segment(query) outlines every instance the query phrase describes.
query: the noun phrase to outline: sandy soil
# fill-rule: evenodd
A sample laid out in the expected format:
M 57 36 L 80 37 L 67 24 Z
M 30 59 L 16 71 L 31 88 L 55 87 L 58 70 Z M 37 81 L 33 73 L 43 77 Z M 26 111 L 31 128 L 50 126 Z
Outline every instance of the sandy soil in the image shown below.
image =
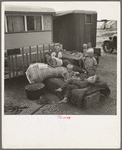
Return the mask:
M 79 108 L 73 106 L 69 104 L 57 104 L 57 103 L 59 100 L 56 96 L 52 94 L 47 92 L 45 95 L 49 100 L 50 98 L 50 103 L 41 108 L 40 110 L 35 113 L 35 115 L 52 114 L 58 114 L 81 115 L 115 115 L 116 113 L 116 105 L 117 81 L 116 83 L 117 76 L 116 72 L 117 66 L 117 54 L 118 53 L 114 52 L 111 54 L 105 54 L 102 49 L 102 56 L 100 57 L 100 61 L 97 69 L 97 73 L 99 76 L 101 80 L 106 81 L 110 88 L 111 92 L 111 94 L 109 98 L 101 97 L 99 104 L 96 104 L 94 105 L 90 108 L 86 110 Z M 27 78 L 22 76 L 16 79 L 9 79 L 5 80 L 5 94 L 4 99 L 5 105 L 18 106 L 24 106 L 26 105 L 28 107 L 37 107 L 37 109 L 40 105 L 36 102 L 38 101 L 31 101 L 27 99 L 26 94 L 24 88 L 28 83 Z M 112 35 L 116 32 L 114 31 L 106 31 L 102 32 L 101 30 L 97 32 L 97 47 L 101 47 L 103 40 L 108 39 L 109 34 L 110 35 Z M 5 112 L 5 114 L 15 114 L 12 112 Z M 25 111 L 25 114 L 30 114 L 30 112 L 29 111 Z

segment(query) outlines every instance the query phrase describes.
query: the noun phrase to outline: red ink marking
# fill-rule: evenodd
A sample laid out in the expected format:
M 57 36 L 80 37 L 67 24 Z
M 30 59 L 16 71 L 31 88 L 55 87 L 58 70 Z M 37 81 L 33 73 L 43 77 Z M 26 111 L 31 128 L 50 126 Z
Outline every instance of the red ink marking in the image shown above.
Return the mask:
M 57 116 L 58 119 L 70 119 L 72 117 L 67 117 Z

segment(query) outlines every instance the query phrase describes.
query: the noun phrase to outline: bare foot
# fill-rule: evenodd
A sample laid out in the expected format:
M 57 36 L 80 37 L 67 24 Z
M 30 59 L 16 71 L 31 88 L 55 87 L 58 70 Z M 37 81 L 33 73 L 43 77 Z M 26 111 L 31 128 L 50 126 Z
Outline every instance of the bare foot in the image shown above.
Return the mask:
M 61 90 L 63 89 L 59 88 L 54 91 L 63 91 Z
M 58 102 L 59 104 L 63 103 L 67 103 L 67 98 L 64 98 L 62 101 Z

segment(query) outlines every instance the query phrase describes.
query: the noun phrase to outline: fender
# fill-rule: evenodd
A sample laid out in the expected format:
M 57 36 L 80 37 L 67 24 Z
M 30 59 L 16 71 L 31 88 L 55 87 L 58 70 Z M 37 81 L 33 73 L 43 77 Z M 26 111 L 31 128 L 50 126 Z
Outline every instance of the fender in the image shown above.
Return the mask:
M 113 41 L 107 40 L 105 40 L 102 45 L 103 48 L 103 44 L 108 43 L 109 43 L 112 48 L 113 46 Z
M 108 40 L 104 40 L 106 41 L 103 41 L 103 43 L 111 43 L 111 45 L 113 41 Z

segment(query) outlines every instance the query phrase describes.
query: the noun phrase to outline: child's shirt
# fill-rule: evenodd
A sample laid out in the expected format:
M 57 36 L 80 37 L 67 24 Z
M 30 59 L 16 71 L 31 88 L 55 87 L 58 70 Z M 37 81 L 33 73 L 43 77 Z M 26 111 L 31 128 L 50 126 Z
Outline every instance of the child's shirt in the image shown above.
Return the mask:
M 59 52 L 54 52 L 57 54 L 54 56 L 60 59 L 62 58 L 62 52 L 58 51 Z
M 97 64 L 97 62 L 95 58 L 93 57 L 89 58 L 91 57 L 85 57 L 84 60 L 84 65 L 86 69 L 92 66 L 96 66 Z
M 59 52 L 58 54 L 58 58 L 61 59 L 62 57 L 62 52 Z
M 47 58 L 47 64 L 53 67 L 60 67 L 62 64 L 63 63 L 62 60 L 54 57 L 53 58 L 49 60 Z
M 95 58 L 93 57 L 85 57 L 84 62 L 84 66 L 87 71 L 89 75 L 94 75 L 95 73 L 95 69 L 96 71 L 95 66 L 97 66 L 97 62 Z
M 86 48 L 84 49 L 83 50 L 83 55 L 84 57 L 87 51 L 87 48 Z
M 56 58 L 55 56 L 56 63 L 57 61 L 57 66 L 62 66 L 63 62 L 62 59 Z
M 54 58 L 56 57 L 56 52 L 52 52 L 51 57 Z

